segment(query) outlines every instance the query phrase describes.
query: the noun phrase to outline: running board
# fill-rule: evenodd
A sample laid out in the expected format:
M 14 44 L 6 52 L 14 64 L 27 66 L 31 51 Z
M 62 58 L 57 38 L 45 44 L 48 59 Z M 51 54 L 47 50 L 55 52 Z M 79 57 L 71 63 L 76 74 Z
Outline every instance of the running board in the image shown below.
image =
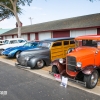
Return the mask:
M 30 67 L 23 66 L 18 63 L 15 63 L 15 66 L 20 69 L 30 69 Z

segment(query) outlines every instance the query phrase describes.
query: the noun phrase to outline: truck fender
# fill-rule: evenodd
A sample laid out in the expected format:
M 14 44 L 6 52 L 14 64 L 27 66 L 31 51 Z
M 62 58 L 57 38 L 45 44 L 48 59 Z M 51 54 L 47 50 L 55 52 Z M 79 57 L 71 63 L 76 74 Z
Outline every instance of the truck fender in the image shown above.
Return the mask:
M 60 73 L 61 73 L 66 70 L 66 65 L 65 64 L 61 64 L 59 61 L 59 59 L 55 59 L 57 60 L 52 61 L 51 65 L 52 67 L 55 66 L 57 67 Z
M 93 74 L 91 73 L 96 69 L 98 68 L 95 66 L 89 66 L 87 67 L 86 68 L 82 70 L 82 74 L 83 73 L 87 75 Z
M 59 60 L 60 59 L 57 59 L 51 62 L 51 66 L 55 66 L 54 65 L 58 67 L 58 69 L 60 65 Z

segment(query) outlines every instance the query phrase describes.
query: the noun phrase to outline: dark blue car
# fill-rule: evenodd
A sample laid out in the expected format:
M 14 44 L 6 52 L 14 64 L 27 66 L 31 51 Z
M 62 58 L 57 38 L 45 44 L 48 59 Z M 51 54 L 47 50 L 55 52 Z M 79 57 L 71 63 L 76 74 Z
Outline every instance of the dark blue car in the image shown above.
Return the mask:
M 4 55 L 8 57 L 17 57 L 19 53 L 21 53 L 23 51 L 35 48 L 38 46 L 39 42 L 28 42 L 23 45 L 24 46 L 13 47 L 5 49 L 2 53 L 2 55 Z

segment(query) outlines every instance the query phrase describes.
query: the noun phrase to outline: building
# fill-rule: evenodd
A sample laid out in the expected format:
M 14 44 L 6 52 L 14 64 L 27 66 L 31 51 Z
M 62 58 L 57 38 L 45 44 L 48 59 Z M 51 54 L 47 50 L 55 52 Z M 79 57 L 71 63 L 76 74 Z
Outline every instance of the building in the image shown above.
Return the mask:
M 100 13 L 96 13 L 98 14 L 94 14 L 82 16 L 70 18 L 58 20 L 42 23 L 26 26 L 23 26 L 22 29 L 22 38 L 26 39 L 27 40 L 41 40 L 49 38 L 65 37 L 74 37 L 78 36 L 85 35 L 100 34 Z M 17 36 L 17 28 L 15 28 L 1 35 L 3 39 L 10 38 L 16 38 Z
M 10 30 L 12 29 L 4 29 L 0 28 L 0 35 Z M 1 36 L 0 38 L 1 40 Z

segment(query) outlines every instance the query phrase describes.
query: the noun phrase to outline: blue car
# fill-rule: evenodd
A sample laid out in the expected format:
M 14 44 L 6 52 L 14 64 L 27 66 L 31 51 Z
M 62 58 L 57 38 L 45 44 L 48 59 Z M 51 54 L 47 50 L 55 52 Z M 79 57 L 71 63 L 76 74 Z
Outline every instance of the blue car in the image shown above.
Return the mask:
M 13 47 L 5 49 L 2 53 L 2 55 L 4 55 L 8 57 L 16 57 L 23 51 L 35 48 L 38 46 L 39 42 L 28 42 L 23 45 L 24 46 Z

